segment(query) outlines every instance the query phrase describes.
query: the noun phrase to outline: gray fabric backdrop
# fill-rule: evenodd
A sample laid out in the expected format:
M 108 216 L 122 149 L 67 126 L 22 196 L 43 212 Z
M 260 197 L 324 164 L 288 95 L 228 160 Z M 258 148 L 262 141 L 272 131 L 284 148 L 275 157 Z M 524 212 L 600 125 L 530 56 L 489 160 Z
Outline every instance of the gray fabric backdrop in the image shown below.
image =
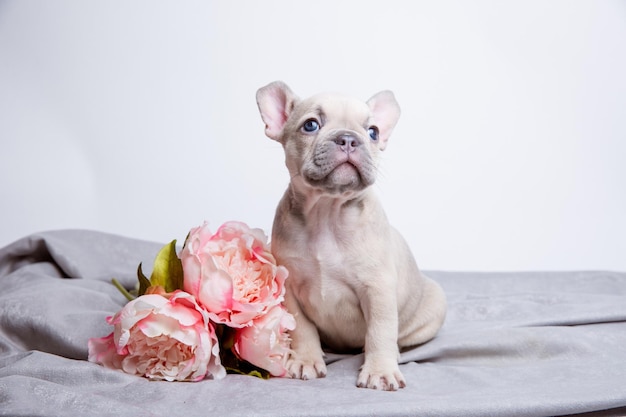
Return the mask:
M 362 355 L 328 355 L 328 376 L 322 380 L 304 381 L 276 378 L 265 380 L 231 374 L 221 381 L 204 380 L 198 383 L 155 382 L 104 368 L 86 361 L 88 338 L 107 335 L 112 330 L 103 320 L 121 308 L 125 300 L 109 282 L 113 276 L 129 287 L 135 284 L 135 270 L 141 260 L 148 267 L 162 244 L 83 230 L 68 230 L 34 234 L 0 250 L 0 415 L 13 416 L 362 416 L 549 416 L 609 410 L 595 415 L 626 415 L 626 274 L 614 272 L 561 272 L 499 273 L 427 272 L 445 288 L 450 306 L 447 320 L 437 339 L 402 354 L 401 367 L 409 386 L 397 392 L 380 392 L 354 387 Z

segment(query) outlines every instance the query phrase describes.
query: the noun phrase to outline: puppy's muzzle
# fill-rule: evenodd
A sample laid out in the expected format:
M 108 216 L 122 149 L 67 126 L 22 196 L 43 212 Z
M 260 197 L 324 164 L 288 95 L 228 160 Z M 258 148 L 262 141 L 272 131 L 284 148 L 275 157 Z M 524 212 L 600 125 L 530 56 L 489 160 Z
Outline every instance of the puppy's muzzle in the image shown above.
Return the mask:
M 352 130 L 343 129 L 331 133 L 319 142 L 315 147 L 312 158 L 304 162 L 302 173 L 309 184 L 317 188 L 321 188 L 328 192 L 334 193 L 348 191 L 360 191 L 372 184 L 375 180 L 376 169 L 374 161 L 363 137 Z

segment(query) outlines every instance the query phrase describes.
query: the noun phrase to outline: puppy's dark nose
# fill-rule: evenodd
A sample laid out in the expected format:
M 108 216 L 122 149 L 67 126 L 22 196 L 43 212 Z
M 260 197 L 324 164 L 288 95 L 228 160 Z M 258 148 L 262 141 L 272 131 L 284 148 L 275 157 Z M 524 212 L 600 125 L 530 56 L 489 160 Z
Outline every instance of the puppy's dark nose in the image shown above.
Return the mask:
M 332 140 L 340 147 L 340 149 L 347 153 L 353 152 L 361 143 L 358 138 L 351 134 L 341 134 Z

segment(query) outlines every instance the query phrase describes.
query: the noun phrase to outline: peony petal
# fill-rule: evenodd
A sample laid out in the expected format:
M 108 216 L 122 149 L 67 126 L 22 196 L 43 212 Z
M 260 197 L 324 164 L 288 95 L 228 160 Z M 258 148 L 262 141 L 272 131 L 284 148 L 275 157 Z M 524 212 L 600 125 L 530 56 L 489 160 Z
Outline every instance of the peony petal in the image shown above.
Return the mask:
M 117 353 L 114 341 L 114 333 L 112 333 L 107 336 L 100 338 L 92 338 L 88 340 L 88 361 L 102 365 L 107 368 L 116 369 L 120 369 L 123 357 Z
M 208 311 L 216 313 L 232 309 L 233 283 L 231 276 L 223 270 L 217 269 L 211 260 L 204 265 L 203 276 L 203 281 L 197 299 Z
M 128 342 L 130 336 L 129 331 L 135 324 L 149 315 L 155 310 L 160 308 L 168 302 L 167 298 L 157 294 L 145 294 L 129 302 L 123 307 L 121 311 L 116 314 L 111 322 L 114 324 L 115 340 L 119 354 L 121 351 Z
M 285 310 L 281 305 L 273 308 L 265 315 L 256 320 L 252 326 L 240 329 L 236 332 L 236 341 L 234 346 L 235 350 L 240 357 L 256 366 L 266 370 L 273 376 L 284 376 L 286 372 L 285 364 L 290 350 L 289 343 L 290 342 L 287 331 L 295 329 L 295 320 L 292 315 Z
M 180 302 L 174 300 L 170 303 L 159 310 L 159 314 L 165 315 L 171 317 L 177 321 L 180 325 L 185 326 L 191 326 L 198 322 L 202 322 L 203 318 L 201 314 L 197 311 L 193 305 L 186 305 Z

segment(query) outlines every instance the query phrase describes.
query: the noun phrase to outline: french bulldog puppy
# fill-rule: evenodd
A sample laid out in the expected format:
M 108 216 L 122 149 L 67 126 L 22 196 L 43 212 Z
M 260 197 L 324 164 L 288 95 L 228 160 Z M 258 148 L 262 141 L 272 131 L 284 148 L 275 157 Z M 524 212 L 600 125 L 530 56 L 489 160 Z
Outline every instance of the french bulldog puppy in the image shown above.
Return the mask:
M 400 110 L 392 91 L 380 92 L 365 102 L 335 94 L 322 94 L 300 100 L 284 82 L 277 81 L 259 89 L 256 96 L 266 135 L 282 144 L 291 181 L 276 211 L 272 233 L 272 251 L 278 262 L 289 269 L 285 300 L 286 307 L 296 318 L 296 329 L 291 333 L 292 351 L 286 367 L 293 378 L 310 379 L 327 375 L 322 344 L 335 351 L 364 350 L 364 361 L 356 382 L 357 386 L 386 390 L 396 390 L 407 385 L 398 365 L 399 349 L 419 345 L 433 338 L 443 324 L 446 312 L 446 298 L 440 286 L 420 272 L 405 240 L 389 223 L 381 205 L 371 187 L 375 182 L 380 154 L 386 147 L 391 133 L 399 118 Z

